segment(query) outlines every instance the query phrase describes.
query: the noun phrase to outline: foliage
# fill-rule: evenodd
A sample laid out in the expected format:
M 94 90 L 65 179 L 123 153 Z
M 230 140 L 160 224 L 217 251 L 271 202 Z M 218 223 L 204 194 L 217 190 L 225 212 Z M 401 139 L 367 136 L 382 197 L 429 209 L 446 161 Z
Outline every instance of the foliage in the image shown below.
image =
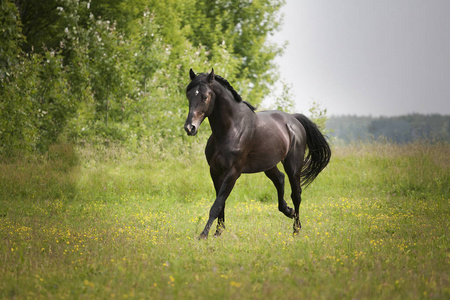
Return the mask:
M 398 143 L 409 143 L 422 140 L 426 141 L 435 142 L 439 141 L 446 142 L 450 142 L 450 116 L 445 116 L 436 114 L 430 115 L 411 114 L 411 115 L 396 117 L 362 117 L 352 116 L 330 117 L 327 123 L 327 128 L 332 130 L 332 137 L 345 143 L 357 141 L 386 140 Z
M 1 79 L 0 102 L 0 154 L 8 155 L 18 149 L 26 151 L 47 150 L 49 144 L 56 142 L 58 136 L 66 124 L 67 118 L 76 110 L 75 102 L 69 93 L 66 71 L 62 65 L 62 56 L 58 52 L 46 50 L 42 55 L 34 54 L 23 54 L 19 50 L 15 64 L 9 67 L 5 77 Z
M 2 86 L 6 76 L 10 76 L 8 70 L 12 66 L 16 64 L 17 60 L 17 55 L 21 53 L 20 47 L 25 40 L 22 32 L 22 28 L 17 8 L 11 1 L 2 1 L 0 4 L 0 65 L 0 79 Z
M 290 113 L 294 113 L 295 108 L 295 104 L 294 102 L 292 92 L 291 94 L 292 85 L 287 83 L 283 81 L 282 84 L 282 90 L 281 95 L 276 97 L 275 102 L 275 109 L 277 110 L 284 111 Z
M 275 32 L 279 28 L 281 19 L 277 12 L 286 1 L 272 0 L 251 1 L 247 0 L 220 0 L 218 1 L 197 1 L 184 20 L 187 27 L 191 29 L 188 35 L 189 39 L 193 41 L 194 45 L 205 45 L 209 51 L 209 58 L 214 58 L 217 48 L 223 45 L 238 59 L 236 78 L 236 84 L 232 84 L 244 98 L 255 105 L 259 104 L 268 92 L 276 77 L 273 71 L 275 67 L 272 59 L 283 50 L 267 41 L 267 37 Z
M 329 131 L 326 128 L 327 119 L 328 119 L 326 115 L 327 114 L 327 110 L 326 108 L 322 108 L 320 103 L 315 101 L 313 101 L 313 102 L 310 109 L 309 110 L 311 120 L 315 123 L 324 134 L 328 134 Z
M 19 150 L 27 152 L 44 151 L 59 139 L 80 142 L 92 141 L 137 143 L 142 140 L 157 140 L 161 138 L 171 142 L 183 136 L 182 126 L 186 111 L 184 89 L 188 82 L 188 71 L 191 67 L 198 72 L 208 72 L 211 67 L 234 84 L 249 101 L 258 104 L 268 87 L 275 80 L 273 59 L 281 50 L 267 41 L 267 36 L 279 28 L 279 16 L 277 12 L 284 1 L 219 1 L 214 5 L 204 0 L 143 1 L 139 0 L 107 1 L 52 0 L 41 2 L 23 0 L 15 1 L 7 0 L 2 2 L 2 38 L 1 45 L 2 64 L 0 75 L 1 82 L 0 151 L 4 156 Z
M 450 187 L 448 145 L 430 145 L 422 144 L 398 145 L 374 143 L 332 149 L 335 156 L 328 168 L 304 191 L 300 213 L 303 227 L 298 236 L 292 237 L 292 221 L 278 212 L 275 187 L 263 174 L 243 175 L 227 201 L 227 228 L 221 237 L 202 241 L 194 240 L 201 230 L 215 194 L 202 153 L 203 146 L 191 148 L 189 160 L 174 153 L 160 152 L 149 143 L 142 145 L 138 152 L 123 147 L 98 145 L 80 148 L 75 152 L 69 144 L 51 148 L 48 155 L 39 158 L 0 164 L 0 298 L 161 298 L 206 299 L 210 298 L 269 299 L 331 299 L 335 298 L 382 299 L 399 299 L 448 298 L 448 225 Z M 286 198 L 291 193 L 286 184 Z

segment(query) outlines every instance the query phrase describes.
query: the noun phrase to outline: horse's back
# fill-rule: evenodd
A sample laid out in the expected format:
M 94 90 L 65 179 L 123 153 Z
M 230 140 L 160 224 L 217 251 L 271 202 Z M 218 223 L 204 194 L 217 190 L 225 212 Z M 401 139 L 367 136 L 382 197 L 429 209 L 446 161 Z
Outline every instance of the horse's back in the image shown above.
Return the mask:
M 280 111 L 263 111 L 256 114 L 256 125 L 254 129 L 250 143 L 249 142 L 250 149 L 243 172 L 246 173 L 261 172 L 269 169 L 285 159 L 292 147 L 293 143 L 298 143 L 299 139 L 298 135 L 301 135 L 304 130 L 300 122 L 290 114 Z
M 257 119 L 258 129 L 261 128 L 265 130 L 270 127 L 278 129 L 282 132 L 288 132 L 290 127 L 294 134 L 298 137 L 305 135 L 305 131 L 302 124 L 299 121 L 294 115 L 282 111 L 274 110 L 269 110 L 256 113 Z

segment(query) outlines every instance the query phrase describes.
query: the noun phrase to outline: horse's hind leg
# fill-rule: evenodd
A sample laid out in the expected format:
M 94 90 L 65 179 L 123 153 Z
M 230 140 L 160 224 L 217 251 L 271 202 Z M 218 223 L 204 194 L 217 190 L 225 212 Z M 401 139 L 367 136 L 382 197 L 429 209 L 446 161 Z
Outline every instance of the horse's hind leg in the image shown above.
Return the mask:
M 299 209 L 301 202 L 301 196 L 302 190 L 300 184 L 300 175 L 302 167 L 302 161 L 298 162 L 298 160 L 292 159 L 287 158 L 283 163 L 290 182 L 292 192 L 291 196 L 294 206 L 295 211 L 293 229 L 295 234 L 297 234 L 301 228 L 301 225 L 299 217 Z
M 288 206 L 285 200 L 284 199 L 284 179 L 285 175 L 281 172 L 280 172 L 276 166 L 271 169 L 265 171 L 266 176 L 272 181 L 275 186 L 277 190 L 278 198 L 278 205 L 279 211 L 280 211 L 286 215 L 287 217 L 292 218 L 294 217 L 294 210 Z
M 294 222 L 293 226 L 293 230 L 294 234 L 297 234 L 301 228 L 301 225 L 299 217 L 299 209 L 301 202 L 301 196 L 302 190 L 300 186 L 300 176 L 293 176 L 292 179 L 289 177 L 291 185 L 292 193 L 291 195 L 294 206 L 295 212 Z

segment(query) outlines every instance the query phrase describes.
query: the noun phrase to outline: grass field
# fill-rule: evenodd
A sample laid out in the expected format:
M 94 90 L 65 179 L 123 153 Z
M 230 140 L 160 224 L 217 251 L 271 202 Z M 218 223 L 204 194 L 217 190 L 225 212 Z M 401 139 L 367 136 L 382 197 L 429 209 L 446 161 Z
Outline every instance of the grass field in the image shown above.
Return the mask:
M 85 147 L 77 149 L 67 145 L 54 146 L 46 157 L 0 163 L 0 298 L 5 299 L 113 299 L 429 299 L 450 299 L 450 233 L 449 228 L 450 202 L 450 145 L 413 145 L 369 144 L 334 148 L 331 164 L 304 193 L 300 212 L 303 228 L 298 236 L 292 237 L 292 221 L 277 211 L 276 190 L 270 181 L 261 174 L 241 176 L 227 203 L 226 214 L 227 228 L 222 237 L 199 241 L 195 239 L 203 228 L 213 199 L 214 191 L 201 147 L 192 146 L 182 154 L 161 152 L 157 147 L 149 146 L 131 151 L 121 147 Z M 286 195 L 291 195 L 287 184 Z

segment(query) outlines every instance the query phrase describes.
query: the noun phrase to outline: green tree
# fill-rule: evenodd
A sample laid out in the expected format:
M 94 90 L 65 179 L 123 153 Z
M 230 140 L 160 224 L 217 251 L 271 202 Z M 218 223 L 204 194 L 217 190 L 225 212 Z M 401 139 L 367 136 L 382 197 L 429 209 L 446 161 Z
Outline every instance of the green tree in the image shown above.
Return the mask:
M 5 0 L 0 2 L 0 80 L 2 84 L 5 82 L 10 75 L 8 71 L 17 61 L 18 56 L 21 54 L 21 45 L 25 42 L 25 38 L 22 32 L 22 27 L 19 16 L 19 13 L 16 7 L 11 0 Z
M 276 110 L 279 110 L 284 111 L 290 113 L 294 113 L 295 108 L 295 104 L 294 102 L 292 92 L 291 94 L 292 85 L 282 81 L 282 92 L 280 96 L 276 97 L 275 104 Z
M 326 114 L 327 114 L 327 109 L 321 107 L 320 103 L 313 101 L 310 110 L 309 108 L 310 117 L 312 120 L 319 128 L 324 134 L 328 133 L 328 130 L 326 129 L 326 125 L 328 118 Z
M 282 48 L 270 43 L 267 38 L 279 29 L 281 18 L 277 13 L 285 1 L 279 0 L 261 0 L 257 1 L 245 0 L 222 0 L 216 1 L 198 0 L 193 10 L 188 10 L 184 22 L 184 26 L 190 28 L 187 35 L 194 45 L 204 45 L 209 52 L 209 58 L 213 58 L 216 54 L 217 47 L 222 44 L 226 45 L 227 49 L 238 61 L 235 87 L 244 98 L 256 105 L 260 103 L 277 78 L 276 68 L 272 60 L 282 52 Z
M 258 104 L 276 77 L 272 60 L 282 49 L 268 43 L 267 36 L 277 30 L 279 23 L 278 10 L 284 0 L 234 1 L 178 0 L 161 1 L 151 0 L 50 0 L 42 2 L 30 0 L 2 1 L 2 3 L 0 52 L 1 58 L 0 66 L 1 94 L 0 128 L 1 149 L 13 149 L 44 150 L 61 136 L 73 139 L 127 140 L 150 139 L 178 140 L 185 135 L 182 126 L 187 111 L 185 88 L 189 80 L 188 71 L 191 67 L 198 72 L 208 72 L 213 66 L 217 73 L 228 79 L 247 101 Z
M 29 74 L 32 70 L 28 64 L 19 64 L 22 56 L 21 45 L 25 40 L 22 34 L 22 28 L 17 8 L 11 0 L 1 1 L 0 8 L 0 32 L 1 36 L 0 41 L 0 154 L 10 154 L 14 148 L 24 148 L 31 144 L 36 140 L 36 128 L 29 121 L 30 115 L 33 111 L 33 103 L 23 91 L 27 90 L 22 88 L 23 83 L 33 78 Z

